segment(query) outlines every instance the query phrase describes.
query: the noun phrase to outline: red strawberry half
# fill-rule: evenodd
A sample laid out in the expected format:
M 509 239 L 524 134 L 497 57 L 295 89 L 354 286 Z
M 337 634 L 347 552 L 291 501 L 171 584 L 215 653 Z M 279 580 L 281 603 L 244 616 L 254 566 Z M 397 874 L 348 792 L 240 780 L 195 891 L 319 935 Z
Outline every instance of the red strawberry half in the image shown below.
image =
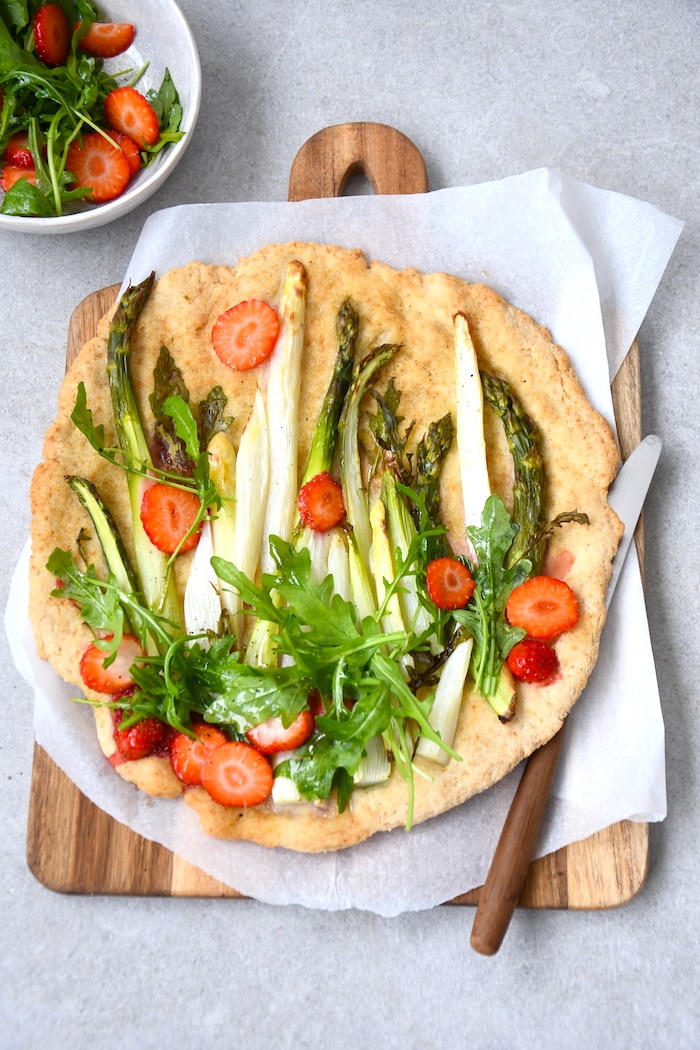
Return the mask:
M 202 772 L 202 785 L 213 800 L 224 806 L 246 807 L 258 805 L 270 795 L 273 784 L 273 772 L 267 758 L 251 745 L 240 741 L 231 741 L 211 751 L 203 763 Z
M 160 132 L 157 114 L 144 95 L 131 86 L 126 86 L 115 89 L 107 95 L 104 105 L 105 115 L 109 124 L 115 129 L 127 135 L 141 147 L 155 144 L 158 139 Z
M 36 52 L 39 58 L 46 64 L 50 66 L 58 66 L 64 64 L 69 54 L 72 33 L 68 19 L 60 5 L 48 3 L 41 6 L 38 10 L 33 21 L 33 29 Z
M 114 695 L 119 694 L 134 684 L 130 668 L 144 653 L 138 640 L 135 636 L 126 633 L 121 640 L 115 659 L 105 667 L 105 662 L 108 658 L 108 653 L 95 642 L 90 644 L 84 652 L 79 665 L 81 676 L 86 687 L 97 692 Z M 113 636 L 108 636 L 105 640 L 110 641 Z
M 153 544 L 164 553 L 172 554 L 177 550 L 182 553 L 193 549 L 198 543 L 200 528 L 194 531 L 184 539 L 188 532 L 194 525 L 201 508 L 200 499 L 192 492 L 162 483 L 156 483 L 146 489 L 142 501 L 140 514 L 141 520 L 147 535 Z
M 0 173 L 0 188 L 3 192 L 7 193 L 12 186 L 21 179 L 24 179 L 32 185 L 36 185 L 36 175 L 33 168 L 29 169 L 6 164 Z
M 141 155 L 137 144 L 124 133 L 112 129 L 108 129 L 109 136 L 114 142 L 117 147 L 121 149 L 128 160 L 132 175 L 140 170 L 141 164 Z
M 287 750 L 293 750 L 301 746 L 313 733 L 315 722 L 314 717 L 310 711 L 304 709 L 288 727 L 284 726 L 281 718 L 273 716 L 249 730 L 246 735 L 249 741 L 260 751 L 265 754 L 271 754 Z
M 167 726 L 156 717 L 148 717 L 124 729 L 116 728 L 114 737 L 117 748 L 121 756 L 127 761 L 133 761 L 142 759 L 154 753 L 162 743 L 166 735 Z
M 107 23 L 93 22 L 80 44 L 80 48 L 92 56 L 105 59 L 115 57 L 128 49 L 131 45 L 135 36 L 135 28 L 132 24 L 124 23 Z
M 507 658 L 507 664 L 514 678 L 520 681 L 531 683 L 544 683 L 552 679 L 559 669 L 559 663 L 555 651 L 542 640 L 526 638 L 514 645 Z
M 279 331 L 279 318 L 274 308 L 264 301 L 252 299 L 242 302 L 228 309 L 217 318 L 212 330 L 212 344 L 217 355 L 223 364 L 235 370 L 246 371 L 255 367 L 268 358 L 274 349 Z
M 221 729 L 213 725 L 204 723 L 196 723 L 193 727 L 194 739 L 186 734 L 178 733 L 170 743 L 170 759 L 172 767 L 178 778 L 188 785 L 196 785 L 201 784 L 202 765 L 205 759 L 211 751 L 227 742 L 228 738 Z
M 66 161 L 66 168 L 74 175 L 77 185 L 91 190 L 87 200 L 96 203 L 102 203 L 119 197 L 126 188 L 131 177 L 131 167 L 123 151 L 97 132 L 86 133 L 80 140 L 75 140 L 69 148 Z
M 298 510 L 302 522 L 310 528 L 316 531 L 324 532 L 338 524 L 342 521 L 346 513 L 341 486 L 326 473 L 322 472 L 316 475 L 301 488 L 298 499 Z
M 426 574 L 426 586 L 431 599 L 438 608 L 445 610 L 457 609 L 465 606 L 473 595 L 475 584 L 470 571 L 466 565 L 457 559 L 448 557 L 435 559 L 429 563 Z
M 528 635 L 533 638 L 544 639 L 551 638 L 571 628 L 577 623 L 579 616 L 578 600 L 572 589 L 563 581 L 553 577 L 535 575 L 513 590 L 506 604 L 506 615 L 510 624 L 525 629 Z
M 29 145 L 29 137 L 27 132 L 18 132 L 11 137 L 5 149 L 3 156 L 8 165 L 19 168 L 34 169 L 34 160 Z

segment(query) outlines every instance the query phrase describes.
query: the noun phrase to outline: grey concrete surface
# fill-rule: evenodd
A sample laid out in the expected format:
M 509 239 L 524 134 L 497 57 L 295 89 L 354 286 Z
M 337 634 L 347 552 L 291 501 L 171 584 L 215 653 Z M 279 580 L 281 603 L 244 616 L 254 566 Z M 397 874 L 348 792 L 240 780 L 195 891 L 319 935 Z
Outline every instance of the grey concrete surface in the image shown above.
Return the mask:
M 290 163 L 305 140 L 323 126 L 353 120 L 381 121 L 401 129 L 423 151 L 433 189 L 490 180 L 550 165 L 592 184 L 645 199 L 687 223 L 641 332 L 644 431 L 661 435 L 665 448 L 662 468 L 647 505 L 647 603 L 667 732 L 669 816 L 651 829 L 650 869 L 644 890 L 632 903 L 608 913 L 518 912 L 499 955 L 483 959 L 468 947 L 473 911 L 446 907 L 389 920 L 358 912 L 332 914 L 230 901 L 84 898 L 57 895 L 38 884 L 26 867 L 25 843 L 32 756 L 32 701 L 1 637 L 5 683 L 0 711 L 0 803 L 2 810 L 0 906 L 0 1047 L 35 1048 L 325 1047 L 627 1048 L 691 1048 L 700 1044 L 697 969 L 700 917 L 698 866 L 698 513 L 699 499 L 697 362 L 700 326 L 699 66 L 700 6 L 693 0 L 533 0 L 529 3 L 409 0 L 233 0 L 181 1 L 202 55 L 204 91 L 200 121 L 185 159 L 162 191 L 137 211 L 107 227 L 75 236 L 45 238 L 0 232 L 0 331 L 3 404 L 0 421 L 3 472 L 0 539 L 3 608 L 13 567 L 29 527 L 28 486 L 63 373 L 66 329 L 72 310 L 88 292 L 120 280 L 147 215 L 177 202 L 285 200 Z

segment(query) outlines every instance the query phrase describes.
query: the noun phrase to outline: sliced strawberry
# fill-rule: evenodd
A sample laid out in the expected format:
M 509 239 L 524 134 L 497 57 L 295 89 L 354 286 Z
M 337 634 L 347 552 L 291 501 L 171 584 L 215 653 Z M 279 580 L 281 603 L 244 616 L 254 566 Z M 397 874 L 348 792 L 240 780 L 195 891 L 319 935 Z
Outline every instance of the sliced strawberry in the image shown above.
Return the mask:
M 182 553 L 193 549 L 198 543 L 201 525 L 182 541 L 194 524 L 201 509 L 200 500 L 193 492 L 158 482 L 145 490 L 141 505 L 140 517 L 148 537 L 155 546 L 164 553 L 171 554 L 178 550 Z
M 341 486 L 326 473 L 322 472 L 316 475 L 301 488 L 298 499 L 298 510 L 302 523 L 315 531 L 324 532 L 338 524 L 344 519 L 346 513 Z
M 113 128 L 127 135 L 141 147 L 152 145 L 158 140 L 160 130 L 157 114 L 144 95 L 131 86 L 125 86 L 114 89 L 107 95 L 104 105 L 106 119 Z
M 64 64 L 69 54 L 72 34 L 71 28 L 67 17 L 61 6 L 51 3 L 40 6 L 33 20 L 33 31 L 37 56 L 48 66 L 58 66 Z
M 79 665 L 81 676 L 86 687 L 97 692 L 114 695 L 122 693 L 135 683 L 131 674 L 131 667 L 144 653 L 138 639 L 133 635 L 125 634 L 121 641 L 115 659 L 105 667 L 105 661 L 108 657 L 108 653 L 96 643 L 91 643 L 84 652 Z M 105 640 L 111 640 L 112 636 L 108 636 Z
M 272 769 L 266 757 L 251 745 L 240 741 L 229 741 L 209 753 L 202 766 L 202 785 L 214 801 L 226 806 L 246 807 L 258 805 L 270 795 L 273 784 L 273 774 Z
M 21 179 L 24 179 L 32 185 L 36 185 L 36 175 L 34 169 L 29 169 L 22 167 L 17 167 L 7 164 L 4 165 L 0 174 L 0 188 L 3 192 L 7 193 L 12 186 Z
M 4 152 L 3 157 L 7 164 L 14 167 L 34 170 L 34 160 L 29 145 L 29 137 L 27 132 L 18 132 L 10 138 Z
M 141 166 L 141 156 L 138 145 L 127 135 L 113 129 L 108 129 L 109 137 L 114 141 L 116 146 L 121 149 L 128 160 L 132 175 L 140 170 Z
M 546 642 L 536 639 L 526 638 L 514 645 L 507 658 L 507 665 L 515 679 L 529 683 L 543 683 L 549 681 L 559 671 L 559 663 L 556 653 Z
M 429 562 L 426 573 L 426 586 L 431 599 L 438 608 L 445 610 L 455 609 L 464 607 L 473 595 L 475 584 L 470 571 L 467 566 L 456 558 L 442 557 Z
M 293 750 L 301 746 L 313 733 L 315 722 L 314 717 L 310 710 L 303 710 L 288 727 L 284 726 L 281 718 L 273 716 L 249 730 L 246 735 L 248 740 L 260 751 L 264 754 L 272 754 L 282 751 Z
M 529 579 L 513 590 L 506 604 L 506 615 L 510 624 L 523 628 L 530 637 L 541 639 L 551 638 L 571 628 L 577 623 L 579 616 L 578 600 L 569 585 L 557 578 L 545 576 L 536 576 Z
M 119 754 L 127 761 L 133 761 L 142 759 L 156 752 L 162 743 L 167 733 L 167 726 L 154 716 L 142 720 L 125 729 L 115 728 L 114 738 Z
M 227 742 L 228 738 L 222 730 L 216 726 L 201 722 L 192 726 L 196 739 L 192 739 L 188 734 L 180 733 L 174 737 L 170 745 L 170 759 L 172 767 L 179 779 L 190 785 L 196 785 L 201 784 L 202 765 L 206 757 L 211 751 Z
M 214 324 L 212 331 L 212 343 L 217 356 L 226 366 L 239 371 L 246 371 L 255 367 L 268 358 L 274 349 L 279 331 L 279 318 L 274 308 L 264 301 L 252 299 L 240 303 L 221 314 Z
M 105 59 L 115 57 L 127 50 L 133 42 L 135 35 L 135 26 L 127 23 L 107 23 L 93 22 L 80 44 L 80 48 L 94 57 Z
M 128 161 L 122 150 L 111 143 L 102 135 L 96 132 L 86 133 L 80 140 L 75 140 L 69 148 L 66 161 L 66 168 L 74 175 L 77 185 L 91 190 L 88 200 L 97 203 L 102 203 L 119 197 L 126 188 L 131 177 L 131 169 Z

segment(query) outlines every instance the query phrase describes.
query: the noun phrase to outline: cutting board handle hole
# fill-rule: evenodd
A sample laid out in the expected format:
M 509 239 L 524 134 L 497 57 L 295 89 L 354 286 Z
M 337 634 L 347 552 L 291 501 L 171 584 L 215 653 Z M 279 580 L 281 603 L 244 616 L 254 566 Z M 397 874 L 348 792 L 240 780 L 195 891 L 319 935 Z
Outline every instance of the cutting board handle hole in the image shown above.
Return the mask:
M 402 133 L 386 125 L 369 122 L 356 122 L 327 127 L 316 133 L 302 145 L 293 161 L 290 173 L 288 198 L 291 202 L 316 198 L 378 194 L 399 194 L 428 192 L 428 178 L 423 158 L 415 145 Z
M 342 185 L 341 192 L 341 196 L 351 196 L 372 195 L 375 191 L 370 180 L 362 168 L 357 167 L 349 171 Z

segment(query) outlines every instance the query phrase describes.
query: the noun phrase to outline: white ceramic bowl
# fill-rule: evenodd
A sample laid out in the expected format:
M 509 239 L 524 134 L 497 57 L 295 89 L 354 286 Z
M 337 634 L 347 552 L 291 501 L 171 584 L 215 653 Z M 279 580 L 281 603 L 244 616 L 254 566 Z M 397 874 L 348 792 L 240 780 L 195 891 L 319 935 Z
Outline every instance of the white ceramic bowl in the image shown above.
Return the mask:
M 162 186 L 179 162 L 187 148 L 198 117 L 201 95 L 201 68 L 196 44 L 182 12 L 173 0 L 149 0 L 148 4 L 136 0 L 99 0 L 98 9 L 103 21 L 130 22 L 137 27 L 133 45 L 127 52 L 105 63 L 105 69 L 114 73 L 126 68 L 138 69 L 149 62 L 148 68 L 136 87 L 143 92 L 160 87 L 166 67 L 170 72 L 183 108 L 181 128 L 185 133 L 180 140 L 161 151 L 151 165 L 138 172 L 120 197 L 105 204 L 80 206 L 82 210 L 61 216 L 47 218 L 0 215 L 0 228 L 20 232 L 47 234 L 76 232 L 104 225 L 128 213 L 147 200 Z

